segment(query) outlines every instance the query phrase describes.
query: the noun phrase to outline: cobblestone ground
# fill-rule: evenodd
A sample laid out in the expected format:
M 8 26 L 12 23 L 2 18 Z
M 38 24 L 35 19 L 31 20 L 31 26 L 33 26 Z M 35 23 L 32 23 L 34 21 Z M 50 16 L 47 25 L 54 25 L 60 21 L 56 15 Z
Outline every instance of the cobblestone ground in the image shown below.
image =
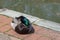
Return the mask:
M 16 33 L 11 27 L 10 22 L 11 24 L 12 18 L 7 17 L 2 15 L 0 15 L 0 32 L 2 32 L 11 36 L 24 40 L 60 40 L 60 32 L 57 32 L 43 27 L 42 26 L 32 25 L 34 27 L 35 31 L 34 33 L 30 34 L 23 35 L 21 34 Z

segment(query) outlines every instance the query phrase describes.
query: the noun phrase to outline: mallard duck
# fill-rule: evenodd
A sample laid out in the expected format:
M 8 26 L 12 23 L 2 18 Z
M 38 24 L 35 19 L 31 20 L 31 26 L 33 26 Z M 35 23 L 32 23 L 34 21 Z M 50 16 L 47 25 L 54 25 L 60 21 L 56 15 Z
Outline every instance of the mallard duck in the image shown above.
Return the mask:
M 33 33 L 34 31 L 34 30 L 30 22 L 26 17 L 22 16 L 18 17 L 17 16 L 14 20 L 14 21 L 11 22 L 14 23 L 15 21 L 16 26 L 15 27 L 15 31 L 20 34 L 22 34 Z

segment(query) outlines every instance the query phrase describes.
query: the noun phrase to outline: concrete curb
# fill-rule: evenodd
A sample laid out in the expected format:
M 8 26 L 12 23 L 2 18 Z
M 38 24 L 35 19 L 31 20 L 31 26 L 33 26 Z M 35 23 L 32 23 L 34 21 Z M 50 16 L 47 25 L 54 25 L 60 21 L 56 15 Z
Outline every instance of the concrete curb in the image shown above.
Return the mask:
M 60 31 L 60 23 L 58 23 L 50 21 L 43 19 L 38 18 L 30 15 L 18 12 L 11 10 L 7 9 L 4 11 L 0 12 L 0 14 L 8 16 L 13 18 L 16 17 L 23 15 L 24 16 L 28 18 L 31 22 L 31 23 L 41 26 L 52 29 L 56 31 Z

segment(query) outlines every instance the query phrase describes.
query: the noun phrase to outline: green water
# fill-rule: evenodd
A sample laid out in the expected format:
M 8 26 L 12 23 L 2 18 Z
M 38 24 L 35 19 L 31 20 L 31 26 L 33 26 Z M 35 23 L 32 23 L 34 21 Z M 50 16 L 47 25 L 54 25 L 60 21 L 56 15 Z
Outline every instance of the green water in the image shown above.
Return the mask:
M 40 18 L 41 18 L 53 21 L 60 23 L 60 0 L 0 0 L 0 8 L 6 8 L 14 10 L 28 14 L 39 17 Z

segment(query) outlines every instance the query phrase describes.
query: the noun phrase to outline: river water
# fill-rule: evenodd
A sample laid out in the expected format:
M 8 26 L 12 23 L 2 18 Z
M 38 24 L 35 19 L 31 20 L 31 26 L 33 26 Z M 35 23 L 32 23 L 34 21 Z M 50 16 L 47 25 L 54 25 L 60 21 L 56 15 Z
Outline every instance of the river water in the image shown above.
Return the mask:
M 60 23 L 60 1 L 58 0 L 1 0 L 0 3 L 0 8 L 6 8 L 14 10 L 28 14 L 39 17 L 40 18 L 46 19 L 52 21 Z

